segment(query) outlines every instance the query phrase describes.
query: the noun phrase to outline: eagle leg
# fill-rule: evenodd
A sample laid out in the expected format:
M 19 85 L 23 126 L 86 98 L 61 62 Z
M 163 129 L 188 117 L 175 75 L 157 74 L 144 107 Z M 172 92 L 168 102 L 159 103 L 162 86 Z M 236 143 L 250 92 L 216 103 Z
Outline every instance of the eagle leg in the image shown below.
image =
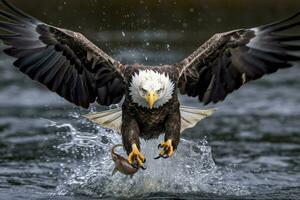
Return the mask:
M 172 140 L 170 139 L 166 140 L 168 141 L 162 141 L 158 146 L 158 148 L 162 148 L 162 149 L 159 154 L 159 156 L 154 159 L 164 158 L 168 158 L 172 156 L 174 152 L 174 149 L 172 144 Z
M 129 154 L 128 157 L 128 161 L 133 167 L 138 168 L 142 168 L 143 170 L 143 163 L 145 163 L 145 158 L 140 152 L 136 144 L 132 144 L 132 150 Z
M 165 136 L 164 141 L 161 142 L 158 146 L 158 148 L 162 148 L 162 149 L 159 154 L 160 155 L 154 159 L 164 158 L 168 158 L 172 156 L 178 145 L 180 140 L 180 135 L 181 121 L 179 108 L 179 104 L 177 104 L 172 111 L 168 116 L 165 123 Z
M 140 134 L 139 126 L 136 120 L 130 115 L 127 113 L 131 113 L 127 110 L 126 106 L 122 112 L 122 121 L 127 123 L 122 123 L 121 131 L 122 133 L 122 138 L 123 144 L 128 156 L 128 162 L 134 167 L 138 169 L 140 168 L 145 169 L 142 164 L 146 161 L 144 156 L 140 153 L 140 147 L 139 132 Z

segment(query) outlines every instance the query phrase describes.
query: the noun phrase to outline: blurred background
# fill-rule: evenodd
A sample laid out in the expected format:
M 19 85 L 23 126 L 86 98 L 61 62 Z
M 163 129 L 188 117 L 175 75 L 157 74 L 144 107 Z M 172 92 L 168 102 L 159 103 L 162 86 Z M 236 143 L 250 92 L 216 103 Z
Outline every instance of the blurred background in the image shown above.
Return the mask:
M 280 71 L 255 82 L 250 83 L 231 95 L 224 102 L 207 107 L 218 107 L 218 112 L 208 119 L 199 123 L 196 127 L 185 132 L 181 147 L 173 160 L 151 164 L 152 160 L 148 159 L 149 169 L 130 180 L 119 175 L 113 180 L 110 175 L 112 167 L 108 152 L 112 144 L 120 141 L 120 137 L 83 120 L 80 115 L 91 111 L 108 109 L 95 105 L 88 111 L 73 106 L 20 73 L 14 68 L 8 65 L 8 58 L 1 55 L 0 64 L 0 199 L 66 199 L 70 198 L 87 199 L 102 197 L 126 197 L 131 194 L 136 197 L 153 198 L 159 197 L 212 198 L 224 197 L 233 198 L 246 198 L 297 199 L 300 195 L 300 66 Z M 300 2 L 295 0 L 153 0 L 127 1 L 113 0 L 55 0 L 49 1 L 27 0 L 11 0 L 17 7 L 49 24 L 81 32 L 112 57 L 124 63 L 140 63 L 154 65 L 178 62 L 187 56 L 215 33 L 241 28 L 249 28 L 268 23 L 290 16 L 300 10 Z M 180 97 L 183 105 L 202 107 L 195 99 Z M 157 174 L 157 168 L 166 169 L 172 165 L 174 173 Z M 151 150 L 156 142 L 144 145 Z M 174 179 L 168 180 L 171 175 Z

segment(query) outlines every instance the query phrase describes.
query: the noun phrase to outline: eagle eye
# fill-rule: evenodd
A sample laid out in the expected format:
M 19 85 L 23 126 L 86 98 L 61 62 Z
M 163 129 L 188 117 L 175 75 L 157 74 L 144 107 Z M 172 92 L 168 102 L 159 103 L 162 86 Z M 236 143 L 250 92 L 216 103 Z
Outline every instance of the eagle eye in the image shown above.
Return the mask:
M 140 89 L 144 95 L 145 94 L 147 93 L 147 89 L 146 91 L 145 89 L 141 87 Z
M 158 94 L 162 93 L 163 89 L 163 88 L 159 89 L 157 92 Z

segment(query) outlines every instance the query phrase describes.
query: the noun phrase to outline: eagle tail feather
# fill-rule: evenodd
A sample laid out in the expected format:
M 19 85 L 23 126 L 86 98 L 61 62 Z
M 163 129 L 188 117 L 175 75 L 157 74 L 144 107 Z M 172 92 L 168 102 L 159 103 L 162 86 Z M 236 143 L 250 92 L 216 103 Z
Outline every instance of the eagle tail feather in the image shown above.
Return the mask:
M 122 112 L 121 108 L 114 108 L 116 109 L 112 109 L 100 112 L 92 113 L 85 115 L 83 115 L 83 117 L 95 123 L 100 125 L 105 128 L 114 130 L 120 134 L 121 132 L 122 116 Z
M 204 110 L 197 108 L 194 107 L 180 106 L 181 120 L 181 133 L 186 129 L 194 127 L 198 122 L 211 115 L 217 110 L 213 108 L 212 109 L 208 109 Z
M 122 117 L 122 112 L 121 108 L 115 108 L 117 109 L 112 109 L 100 112 L 92 113 L 85 115 L 83 115 L 83 117 L 95 123 L 100 125 L 105 128 L 114 130 L 120 134 L 121 133 Z M 194 127 L 198 122 L 207 117 L 208 117 L 213 114 L 216 110 L 217 109 L 208 109 L 204 110 L 192 107 L 182 106 L 180 106 L 181 120 L 181 132 L 180 130 L 181 134 L 185 129 Z

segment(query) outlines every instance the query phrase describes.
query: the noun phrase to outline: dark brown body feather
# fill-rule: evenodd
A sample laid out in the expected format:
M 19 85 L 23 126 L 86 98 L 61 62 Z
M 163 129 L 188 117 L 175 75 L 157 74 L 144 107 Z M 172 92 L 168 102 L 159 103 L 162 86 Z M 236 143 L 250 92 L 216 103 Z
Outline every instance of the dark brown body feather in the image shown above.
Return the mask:
M 139 137 L 147 139 L 157 138 L 161 134 L 165 133 L 165 140 L 172 139 L 173 143 L 173 147 L 176 149 L 180 139 L 180 114 L 179 107 L 180 105 L 178 99 L 177 92 L 175 89 L 172 97 L 166 104 L 161 107 L 152 109 L 147 109 L 139 106 L 132 101 L 132 100 L 128 90 L 125 95 L 125 100 L 122 107 L 122 119 L 123 121 L 121 130 L 122 134 L 123 144 L 128 154 L 131 150 L 131 146 L 134 142 L 139 146 L 140 142 Z M 169 75 L 170 79 L 175 83 L 175 88 L 177 87 L 176 84 L 178 75 L 176 70 L 171 70 L 172 66 L 164 66 L 152 67 L 146 66 L 135 65 L 131 66 L 126 66 L 125 77 L 128 81 L 128 85 L 131 81 L 131 77 L 140 70 L 146 69 L 150 69 L 161 73 L 165 73 Z

